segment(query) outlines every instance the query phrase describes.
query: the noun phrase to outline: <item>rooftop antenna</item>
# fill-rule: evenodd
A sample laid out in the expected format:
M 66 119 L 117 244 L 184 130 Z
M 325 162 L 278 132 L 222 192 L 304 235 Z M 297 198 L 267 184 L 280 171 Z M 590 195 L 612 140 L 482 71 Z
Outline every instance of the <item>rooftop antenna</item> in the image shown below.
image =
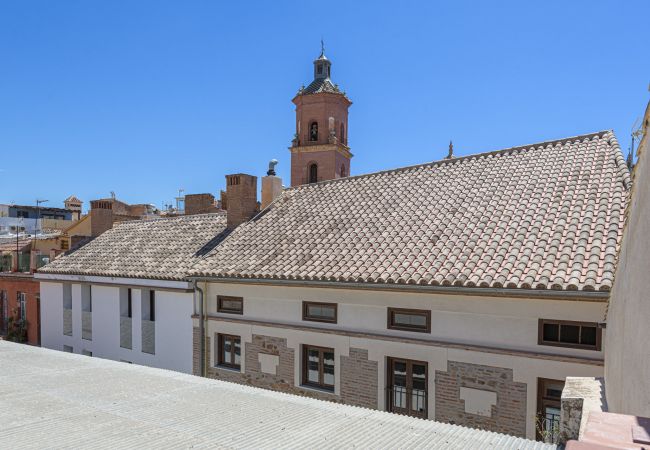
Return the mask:
M 36 199 L 37 211 L 37 221 L 36 226 L 37 224 L 36 231 L 36 236 L 40 235 L 39 234 L 39 230 L 42 232 L 40 225 L 40 205 L 49 201 L 50 200 L 42 199 Z
M 640 141 L 643 135 L 643 132 L 640 121 L 641 122 L 640 118 L 637 118 L 634 123 L 631 129 L 631 141 L 629 151 L 627 157 L 626 163 L 630 172 L 634 167 L 634 152 L 635 140 Z

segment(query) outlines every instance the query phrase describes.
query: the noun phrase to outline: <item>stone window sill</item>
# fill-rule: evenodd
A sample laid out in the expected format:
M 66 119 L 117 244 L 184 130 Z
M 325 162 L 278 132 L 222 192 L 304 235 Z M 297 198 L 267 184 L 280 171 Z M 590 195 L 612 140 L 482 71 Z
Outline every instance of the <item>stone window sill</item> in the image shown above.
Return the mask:
M 329 390 L 331 389 L 319 388 L 314 386 L 303 384 L 302 383 L 299 387 L 304 390 L 308 391 L 312 391 L 314 392 L 327 394 L 336 395 L 334 389 Z
M 217 365 L 213 367 L 216 369 L 217 369 L 235 373 L 242 373 L 241 370 L 241 369 L 242 368 L 238 369 L 232 367 L 220 365 Z

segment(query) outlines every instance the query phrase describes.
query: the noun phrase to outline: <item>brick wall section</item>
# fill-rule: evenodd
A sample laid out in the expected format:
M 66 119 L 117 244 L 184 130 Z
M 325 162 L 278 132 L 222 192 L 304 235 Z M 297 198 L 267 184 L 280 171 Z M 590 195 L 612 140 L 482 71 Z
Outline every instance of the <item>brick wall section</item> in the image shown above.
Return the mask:
M 204 214 L 218 211 L 215 202 L 215 197 L 209 193 L 204 193 L 202 194 L 189 194 L 184 197 L 185 204 L 184 208 L 185 215 Z
M 526 383 L 513 382 L 513 373 L 511 369 L 449 361 L 447 372 L 436 371 L 435 378 L 436 397 L 435 402 L 435 420 L 523 437 L 526 431 Z M 465 402 L 460 397 L 460 387 L 464 387 L 496 392 L 497 396 L 496 405 L 492 407 L 491 418 L 465 412 Z
M 91 236 L 96 237 L 100 235 L 104 232 L 112 228 L 113 224 L 113 206 L 111 202 L 98 200 L 96 201 L 91 201 L 90 222 L 91 220 Z
M 258 210 L 257 197 L 257 177 L 245 174 L 234 174 L 232 175 L 226 175 L 227 195 L 227 224 L 228 228 L 233 229 L 254 216 Z
M 213 361 L 206 361 L 207 377 L 232 382 L 331 401 L 377 409 L 378 362 L 368 361 L 367 350 L 350 348 L 350 357 L 342 356 L 338 359 L 341 366 L 341 395 L 309 389 L 305 389 L 295 386 L 294 371 L 294 364 L 299 363 L 300 359 L 295 350 L 287 347 L 287 339 L 253 334 L 251 343 L 244 343 L 245 373 L 237 372 L 230 369 L 215 367 Z M 279 360 L 275 375 L 262 372 L 259 361 L 259 353 L 279 356 Z M 199 376 L 200 340 L 200 329 L 196 326 L 193 331 L 193 373 Z M 206 336 L 207 359 L 215 349 L 211 347 L 216 340 L 216 336 Z
M 378 390 L 378 362 L 368 360 L 368 351 L 363 349 L 350 348 L 349 356 L 340 356 L 341 366 L 340 372 L 341 374 L 341 399 L 343 403 L 374 409 L 377 408 L 378 400 L 377 396 Z

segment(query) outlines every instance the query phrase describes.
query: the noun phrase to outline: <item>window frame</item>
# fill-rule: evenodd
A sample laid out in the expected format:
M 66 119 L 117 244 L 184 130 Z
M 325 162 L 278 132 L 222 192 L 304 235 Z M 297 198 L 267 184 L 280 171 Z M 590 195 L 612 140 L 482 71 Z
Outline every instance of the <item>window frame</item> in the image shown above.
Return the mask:
M 327 323 L 332 323 L 336 324 L 338 320 L 338 303 L 321 302 L 307 301 L 302 301 L 302 320 L 307 321 Z M 310 316 L 308 313 L 310 306 L 319 306 L 334 307 L 334 318 L 330 319 L 325 317 Z
M 387 307 L 387 328 L 395 330 L 426 333 L 431 333 L 431 310 L 415 309 L 397 308 Z M 425 327 L 410 327 L 394 323 L 394 316 L 396 313 L 416 315 L 423 315 L 426 319 L 426 323 Z
M 302 344 L 302 376 L 301 385 L 306 387 L 313 388 L 329 392 L 335 392 L 336 376 L 336 353 L 334 348 L 325 347 L 307 344 Z M 318 369 L 319 375 L 319 382 L 310 381 L 308 377 L 308 364 L 309 362 L 308 353 L 310 349 L 317 350 L 319 353 L 319 365 Z M 334 384 L 330 385 L 325 383 L 324 378 L 324 352 L 331 352 L 334 356 Z
M 217 295 L 217 312 L 219 313 L 236 314 L 243 315 L 244 305 L 244 301 L 243 297 L 227 296 L 221 295 Z M 221 303 L 225 300 L 230 301 L 238 301 L 241 306 L 239 310 L 236 310 L 228 308 L 224 308 Z
M 234 349 L 233 345 L 235 340 L 239 340 L 240 352 L 240 362 L 243 355 L 241 351 L 242 347 L 241 342 L 241 336 L 234 335 L 230 334 L 217 333 L 217 344 L 218 348 L 217 353 L 217 362 L 216 366 L 219 367 L 237 370 L 241 371 L 241 363 L 236 365 L 234 358 Z M 232 355 L 232 361 L 228 362 L 225 361 L 224 348 L 223 344 L 225 339 L 232 339 L 231 347 L 233 348 Z
M 546 319 L 540 318 L 538 321 L 538 345 L 561 347 L 597 351 L 601 351 L 602 347 L 602 329 L 597 322 L 588 322 Z M 561 335 L 561 325 L 580 326 L 580 337 L 582 333 L 582 327 L 596 328 L 596 341 L 595 345 L 591 345 L 576 343 L 568 343 L 560 341 Z M 558 331 L 558 341 L 548 341 L 544 340 L 544 324 L 554 324 L 559 326 Z
M 386 380 L 387 384 L 386 391 L 386 410 L 392 413 L 427 419 L 429 411 L 429 370 L 428 362 L 397 357 L 387 357 L 387 372 Z M 425 369 L 424 411 L 420 412 L 413 409 L 413 365 L 422 365 Z M 394 371 L 394 364 L 400 362 L 406 364 L 406 373 L 405 377 L 406 381 L 405 391 L 406 395 L 406 406 L 402 407 L 395 405 L 394 388 L 395 388 Z

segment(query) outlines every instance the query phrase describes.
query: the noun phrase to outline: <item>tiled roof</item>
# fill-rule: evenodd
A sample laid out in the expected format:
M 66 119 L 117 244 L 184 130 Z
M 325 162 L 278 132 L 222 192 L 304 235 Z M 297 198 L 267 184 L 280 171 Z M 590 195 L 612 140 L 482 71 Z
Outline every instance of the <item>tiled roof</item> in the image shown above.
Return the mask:
M 39 273 L 131 277 L 155 279 L 182 280 L 197 257 L 212 248 L 222 239 L 226 224 L 226 217 L 224 213 L 209 214 L 146 220 L 128 221 L 118 224 L 78 250 L 54 261 L 39 269 Z
M 251 221 L 238 227 L 218 248 L 197 262 L 194 272 L 196 276 L 368 283 L 389 283 L 464 287 L 607 291 L 611 288 L 630 181 L 629 173 L 613 132 L 606 131 L 597 133 L 359 176 L 327 181 L 288 189 L 268 208 Z
M 323 92 L 341 94 L 345 94 L 338 87 L 338 85 L 334 84 L 328 77 L 323 79 L 316 79 L 305 88 L 301 89 L 297 94 L 300 95 L 314 94 Z
M 79 198 L 74 195 L 72 195 L 65 199 L 65 202 L 79 203 L 83 203 Z
M 382 449 L 386 448 L 448 450 L 555 450 L 556 446 L 508 435 L 277 392 L 159 369 L 8 342 L 0 340 L 0 424 L 0 440 L 3 448 L 16 449 L 65 448 L 122 449 L 181 449 L 185 448 L 216 449 Z

